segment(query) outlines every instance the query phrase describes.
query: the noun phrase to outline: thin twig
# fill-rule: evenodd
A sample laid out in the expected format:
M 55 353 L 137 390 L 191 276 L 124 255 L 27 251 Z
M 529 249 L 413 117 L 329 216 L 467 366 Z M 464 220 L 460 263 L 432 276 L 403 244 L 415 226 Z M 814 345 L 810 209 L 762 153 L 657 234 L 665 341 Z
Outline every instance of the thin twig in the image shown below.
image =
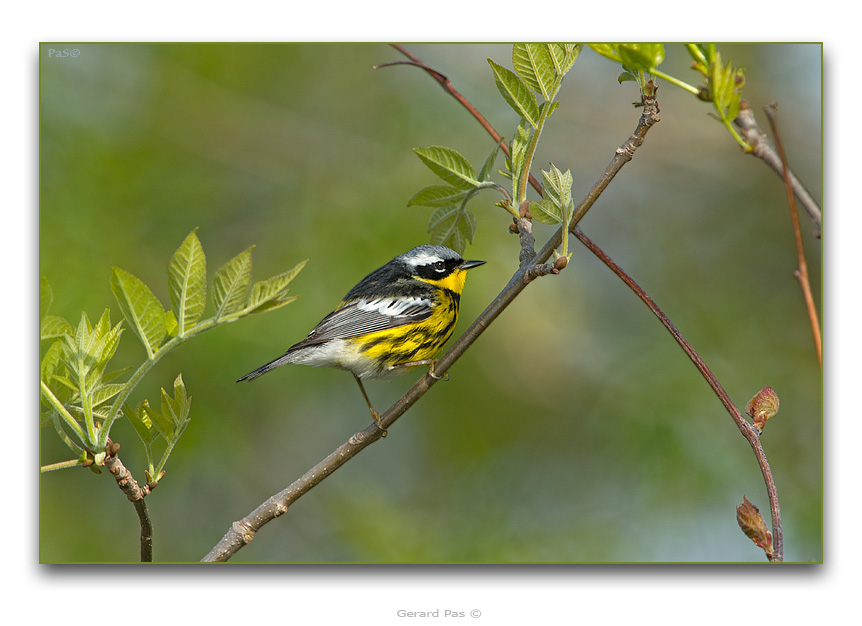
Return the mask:
M 707 382 L 732 418 L 740 431 L 752 447 L 765 482 L 772 516 L 773 547 L 774 551 L 770 561 L 783 561 L 783 536 L 779 500 L 773 475 L 760 441 L 759 431 L 747 421 L 714 375 L 692 346 L 647 293 L 618 265 L 583 233 L 580 229 L 576 228 L 572 232 L 585 246 L 631 288 L 661 322 L 674 338 Z
M 812 330 L 812 334 L 819 363 L 822 368 L 821 343 L 821 336 L 818 315 L 811 289 L 797 210 L 785 153 L 778 129 L 777 118 L 777 104 L 773 103 L 763 108 L 769 120 L 775 139 L 775 143 L 781 160 L 785 184 L 796 246 L 798 267 L 794 274 L 800 284 L 805 301 Z
M 444 74 L 426 64 L 418 57 L 401 45 L 392 43 L 392 47 L 408 58 L 410 62 L 402 61 L 380 64 L 376 68 L 398 65 L 412 65 L 425 71 L 441 85 L 445 92 L 451 96 L 465 108 L 481 125 L 501 148 L 507 157 L 511 157 L 508 144 L 502 140 L 502 137 L 491 124 L 452 84 L 450 79 Z M 529 178 L 531 184 L 541 195 L 541 185 L 535 177 L 531 174 Z
M 154 485 L 147 484 L 141 487 L 121 461 L 117 455 L 120 445 L 108 439 L 106 450 L 105 465 L 129 500 L 133 505 L 139 518 L 141 528 L 140 543 L 140 554 L 141 562 L 153 562 L 153 525 L 144 498 L 151 492 Z
M 791 170 L 785 174 L 785 167 L 782 159 L 773 147 L 765 133 L 761 130 L 747 101 L 742 100 L 740 111 L 734 123 L 740 130 L 740 134 L 751 147 L 751 154 L 761 159 L 779 175 L 784 180 L 789 182 L 795 196 L 808 214 L 815 226 L 815 236 L 820 238 L 821 224 L 821 210 L 817 202 Z

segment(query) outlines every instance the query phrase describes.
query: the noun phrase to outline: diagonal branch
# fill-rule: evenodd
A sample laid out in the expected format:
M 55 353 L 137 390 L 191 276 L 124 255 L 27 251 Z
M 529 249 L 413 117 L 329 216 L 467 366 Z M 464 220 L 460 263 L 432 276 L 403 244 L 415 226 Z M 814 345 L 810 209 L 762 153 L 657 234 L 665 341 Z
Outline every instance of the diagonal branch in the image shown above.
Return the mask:
M 760 431 L 749 423 L 743 416 L 715 376 L 693 347 L 647 293 L 619 266 L 579 229 L 575 228 L 572 232 L 586 247 L 631 288 L 661 322 L 677 342 L 710 386 L 752 448 L 763 476 L 771 509 L 773 533 L 773 553 L 770 557 L 770 561 L 783 561 L 783 535 L 779 500 L 773 475 L 760 441 Z
M 816 201 L 804 186 L 791 171 L 784 172 L 786 168 L 783 160 L 759 126 L 747 101 L 742 100 L 740 111 L 733 123 L 740 129 L 740 133 L 751 148 L 751 154 L 761 159 L 789 184 L 794 194 L 809 216 L 816 228 L 815 236 L 820 237 L 821 225 L 821 211 Z
M 542 269 L 562 240 L 563 231 L 560 227 L 529 263 L 522 263 L 499 294 L 441 358 L 434 363 L 434 377 L 429 372 L 420 378 L 406 393 L 381 416 L 380 426 L 372 425 L 354 435 L 288 487 L 270 498 L 241 520 L 235 521 L 220 541 L 202 560 L 206 562 L 224 562 L 255 537 L 257 531 L 267 523 L 285 513 L 290 505 L 364 449 L 382 437 L 384 432 L 425 394 L 452 366 L 500 314 L 514 301 L 537 274 L 556 273 L 552 264 L 547 272 Z M 648 130 L 658 121 L 658 109 L 654 93 L 644 96 L 644 109 L 635 131 L 623 145 L 615 151 L 615 155 L 603 174 L 576 209 L 569 227 L 573 229 L 624 165 L 631 160 L 636 149 L 641 145 Z

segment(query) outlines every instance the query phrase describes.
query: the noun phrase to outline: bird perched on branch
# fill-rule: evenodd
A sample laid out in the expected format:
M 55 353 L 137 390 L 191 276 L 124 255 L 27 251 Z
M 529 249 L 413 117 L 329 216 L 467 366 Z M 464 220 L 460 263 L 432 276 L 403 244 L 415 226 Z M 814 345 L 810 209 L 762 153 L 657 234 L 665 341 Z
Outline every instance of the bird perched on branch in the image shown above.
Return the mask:
M 281 356 L 240 378 L 237 382 L 254 379 L 271 370 L 286 364 L 298 364 L 333 367 L 349 371 L 354 375 L 374 420 L 381 429 L 381 415 L 373 407 L 361 381 L 366 378 L 389 379 L 417 366 L 428 365 L 433 376 L 434 357 L 451 336 L 458 318 L 460 297 L 465 284 L 467 270 L 482 265 L 484 261 L 466 261 L 456 252 L 441 245 L 421 245 L 401 254 L 368 275 L 349 291 L 340 304 L 311 331 L 306 338 L 292 346 Z

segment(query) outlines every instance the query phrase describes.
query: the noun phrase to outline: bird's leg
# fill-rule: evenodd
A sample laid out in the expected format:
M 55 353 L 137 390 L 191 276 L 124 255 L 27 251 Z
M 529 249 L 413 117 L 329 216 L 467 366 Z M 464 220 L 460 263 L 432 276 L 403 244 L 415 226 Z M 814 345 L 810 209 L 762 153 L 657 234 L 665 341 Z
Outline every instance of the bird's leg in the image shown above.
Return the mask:
M 444 376 L 439 376 L 435 373 L 434 368 L 437 362 L 437 359 L 424 359 L 422 360 L 409 362 L 393 366 L 393 368 L 410 368 L 424 365 L 428 366 L 430 376 L 437 380 L 441 380 Z M 448 381 L 448 371 L 445 376 Z
M 374 409 L 365 390 L 360 378 L 354 374 L 354 378 L 358 384 L 364 398 L 366 402 L 372 417 L 380 430 L 381 430 L 385 437 L 387 432 L 383 427 L 381 422 L 382 418 L 382 415 Z

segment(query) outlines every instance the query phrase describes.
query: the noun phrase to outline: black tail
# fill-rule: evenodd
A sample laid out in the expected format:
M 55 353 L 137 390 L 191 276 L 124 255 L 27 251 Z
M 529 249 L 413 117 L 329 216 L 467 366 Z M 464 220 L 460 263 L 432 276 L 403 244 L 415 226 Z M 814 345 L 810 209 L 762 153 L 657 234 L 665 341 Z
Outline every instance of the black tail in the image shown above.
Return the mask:
M 248 380 L 252 380 L 280 366 L 291 362 L 291 359 L 286 354 L 260 367 L 240 378 L 235 382 L 240 382 Z

